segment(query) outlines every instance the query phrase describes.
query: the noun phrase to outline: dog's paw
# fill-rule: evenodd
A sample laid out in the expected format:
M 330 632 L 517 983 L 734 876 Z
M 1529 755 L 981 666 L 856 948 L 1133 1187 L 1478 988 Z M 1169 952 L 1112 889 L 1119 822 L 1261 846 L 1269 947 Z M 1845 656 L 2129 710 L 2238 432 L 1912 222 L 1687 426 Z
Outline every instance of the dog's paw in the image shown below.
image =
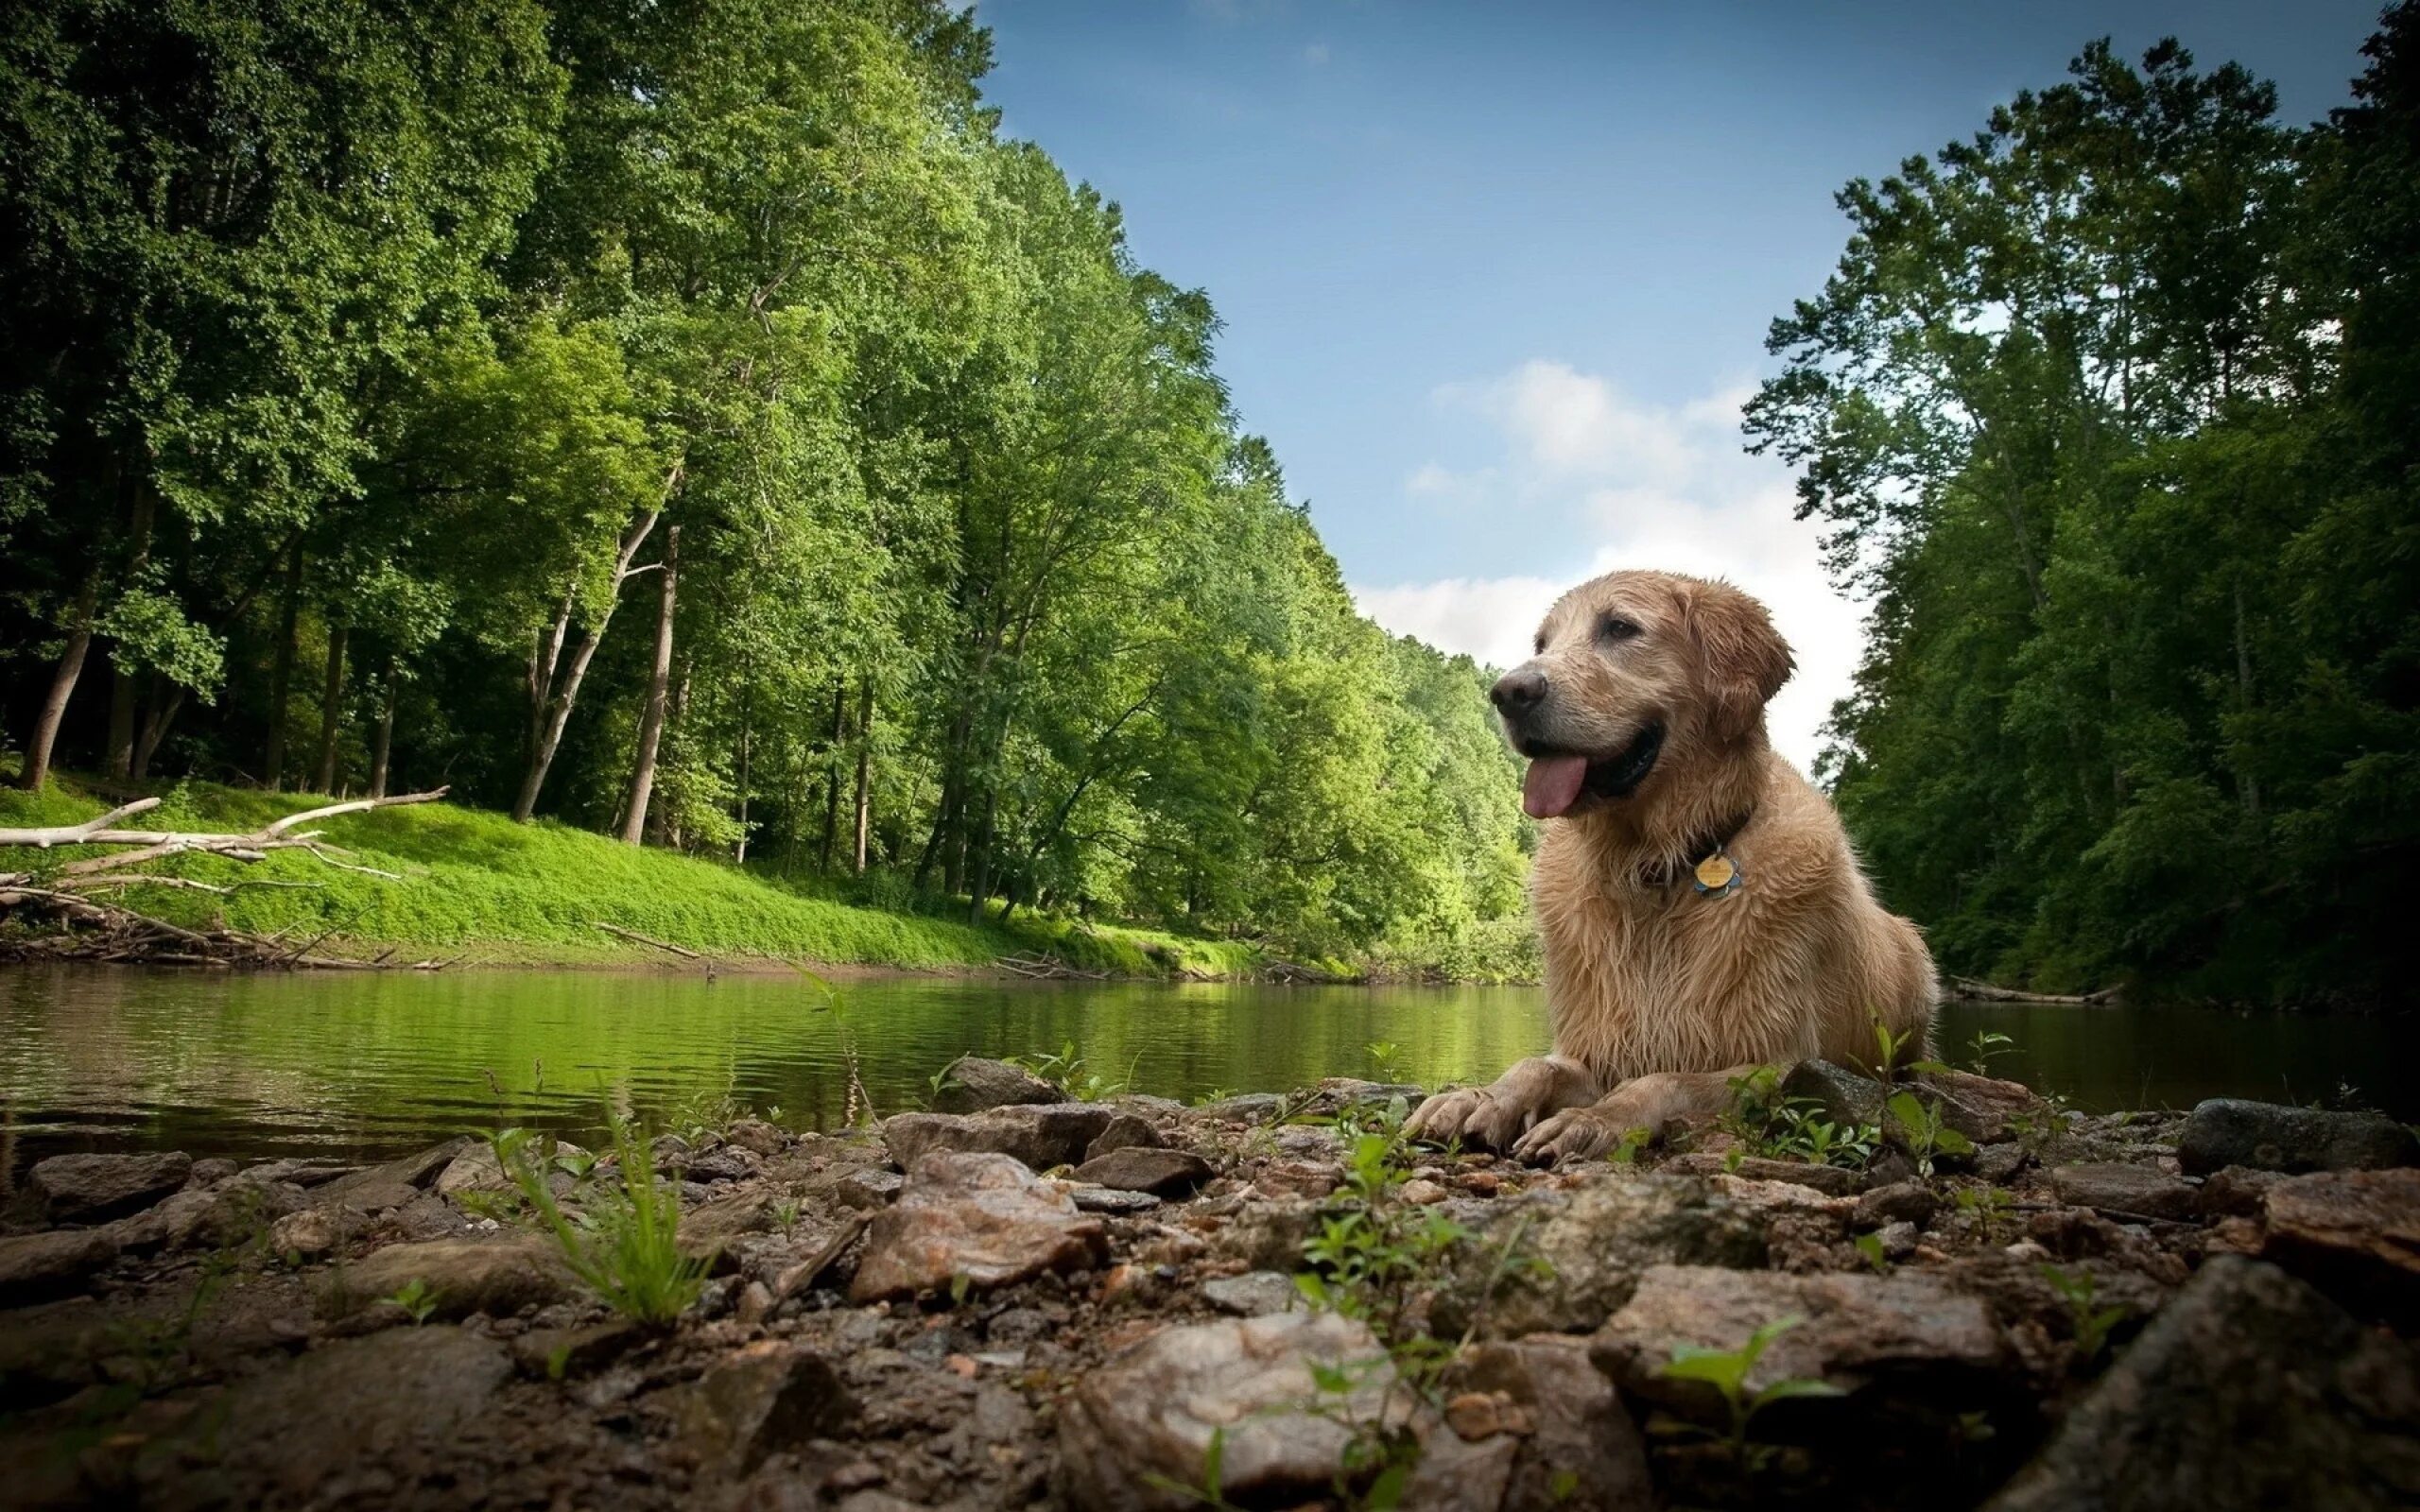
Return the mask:
M 1411 1138 L 1442 1144 L 1459 1140 L 1466 1145 L 1502 1150 L 1520 1135 L 1530 1119 L 1525 1109 L 1485 1089 L 1468 1088 L 1441 1092 L 1426 1100 L 1406 1124 L 1406 1134 Z
M 1592 1107 L 1563 1110 L 1540 1122 L 1513 1144 L 1510 1152 L 1513 1157 L 1532 1163 L 1548 1164 L 1595 1159 L 1616 1148 L 1629 1129 L 1599 1108 Z

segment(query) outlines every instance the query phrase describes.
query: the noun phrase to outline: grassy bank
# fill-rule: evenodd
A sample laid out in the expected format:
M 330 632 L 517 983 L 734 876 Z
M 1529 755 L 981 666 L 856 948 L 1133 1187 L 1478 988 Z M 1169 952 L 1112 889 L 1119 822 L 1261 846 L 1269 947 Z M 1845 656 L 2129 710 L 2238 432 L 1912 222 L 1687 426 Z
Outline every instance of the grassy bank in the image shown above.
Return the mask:
M 227 898 L 166 887 L 131 888 L 129 906 L 183 924 L 220 915 L 234 928 L 302 939 L 334 929 L 322 953 L 369 955 L 388 949 L 500 964 L 611 965 L 666 961 L 664 953 L 616 939 L 595 927 L 605 922 L 716 955 L 930 970 L 987 966 L 1004 954 L 1046 953 L 1077 967 L 1136 975 L 1248 976 L 1260 962 L 1253 947 L 1157 932 L 1021 915 L 1006 925 L 857 905 L 785 882 L 779 875 L 616 841 L 543 820 L 518 826 L 500 814 L 439 802 L 341 816 L 319 825 L 352 863 L 401 874 L 397 882 L 329 867 L 304 851 L 280 851 L 252 866 L 212 857 L 180 857 L 160 869 L 218 885 L 239 882 L 302 885 L 246 886 Z M 191 782 L 164 791 L 163 806 L 130 822 L 142 828 L 245 832 L 328 799 Z M 67 779 L 39 796 L 0 791 L 0 826 L 55 825 L 89 818 L 109 805 Z M 53 862 L 85 851 L 62 847 L 43 858 Z

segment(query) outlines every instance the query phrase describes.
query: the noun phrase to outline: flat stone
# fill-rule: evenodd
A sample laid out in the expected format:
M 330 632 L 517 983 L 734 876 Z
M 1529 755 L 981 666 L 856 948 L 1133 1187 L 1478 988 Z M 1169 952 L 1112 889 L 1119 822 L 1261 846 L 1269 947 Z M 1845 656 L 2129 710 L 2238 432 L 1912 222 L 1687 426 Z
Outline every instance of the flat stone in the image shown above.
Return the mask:
M 1488 1205 L 1479 1237 L 1452 1250 L 1432 1306 L 1432 1320 L 1440 1335 L 1458 1335 L 1477 1322 L 1485 1337 L 1514 1337 L 1532 1332 L 1587 1332 L 1629 1300 L 1642 1272 L 1654 1265 L 1762 1266 L 1769 1259 L 1763 1216 L 1690 1178 L 1611 1171 L 1576 1192 L 1544 1190 Z
M 2196 1105 L 2176 1148 L 2180 1167 L 2187 1175 L 2205 1175 L 2230 1165 L 2299 1174 L 2317 1171 L 2395 1168 L 2420 1165 L 2420 1138 L 2402 1125 L 2378 1113 L 2327 1111 L 2233 1099 L 2211 1099 Z
M 682 1213 L 676 1232 L 676 1244 L 683 1253 L 694 1259 L 712 1261 L 720 1271 L 734 1268 L 733 1248 L 745 1236 L 768 1231 L 772 1226 L 772 1194 L 760 1189 L 723 1195 Z
M 1085 1212 L 1124 1215 L 1146 1211 L 1163 1205 L 1162 1199 L 1147 1192 L 1130 1191 L 1094 1185 L 1073 1185 L 1068 1192 L 1077 1209 Z
M 1827 1060 L 1812 1059 L 1795 1063 L 1784 1079 L 1779 1091 L 1787 1097 L 1810 1099 L 1819 1105 L 1819 1111 L 1831 1122 L 1878 1125 L 1883 1121 L 1888 1091 L 1880 1081 Z
M 434 1318 L 455 1320 L 479 1312 L 497 1317 L 512 1315 L 525 1306 L 544 1306 L 568 1295 L 574 1280 L 557 1246 L 534 1235 L 498 1239 L 446 1239 L 388 1246 L 330 1275 L 320 1285 L 316 1301 L 322 1315 L 341 1318 L 373 1306 L 418 1280 L 428 1290 Z
M 1200 1288 L 1203 1298 L 1223 1314 L 1240 1316 L 1255 1316 L 1302 1309 L 1307 1305 L 1289 1274 L 1264 1270 L 1207 1280 Z
M 865 1168 L 850 1172 L 830 1185 L 828 1190 L 834 1200 L 843 1206 L 856 1209 L 876 1210 L 888 1206 L 904 1187 L 906 1177 L 898 1172 L 878 1168 Z
M 1186 1151 L 1127 1145 L 1092 1160 L 1072 1173 L 1078 1181 L 1118 1190 L 1147 1192 L 1163 1198 L 1190 1194 L 1217 1173 L 1204 1159 Z
M 727 1126 L 723 1133 L 729 1142 L 760 1157 L 769 1159 L 786 1150 L 793 1142 L 793 1137 L 780 1126 L 753 1118 L 741 1118 Z
M 1300 1312 L 1162 1330 L 1091 1371 L 1063 1402 L 1060 1427 L 1063 1486 L 1069 1503 L 1082 1512 L 1169 1512 L 1201 1504 L 1178 1488 L 1202 1486 L 1213 1435 L 1220 1435 L 1219 1494 L 1243 1505 L 1288 1506 L 1326 1497 L 1354 1431 L 1345 1422 L 1401 1422 L 1409 1406 L 1406 1394 L 1392 1392 L 1393 1366 L 1366 1326 L 1334 1314 Z M 1355 1383 L 1350 1392 L 1321 1394 L 1312 1375 L 1313 1363 L 1348 1371 Z
M 1044 1105 L 1063 1102 L 1067 1094 L 1058 1086 L 1011 1062 L 964 1056 L 948 1067 L 934 1101 L 935 1111 L 945 1113 L 972 1113 L 1007 1106 Z
M 1785 1379 L 1819 1379 L 1846 1394 L 1861 1393 L 1932 1413 L 1999 1409 L 2016 1386 L 2003 1377 L 2011 1356 L 1990 1308 L 1979 1298 L 1952 1289 L 1937 1276 L 1912 1270 L 1883 1276 L 1834 1273 L 1806 1275 L 1660 1264 L 1644 1272 L 1632 1297 L 1593 1340 L 1592 1356 L 1628 1398 L 1659 1405 L 1704 1425 L 1728 1424 L 1727 1408 L 1706 1383 L 1668 1377 L 1664 1371 L 1678 1346 L 1735 1351 L 1758 1329 L 1786 1316 L 1803 1320 L 1772 1339 L 1748 1374 L 1745 1384 L 1752 1393 Z
M 1096 1160 L 1116 1150 L 1134 1147 L 1156 1148 L 1165 1146 L 1166 1141 L 1153 1124 L 1132 1112 L 1120 1111 L 1114 1116 L 1101 1134 L 1094 1139 L 1085 1151 L 1085 1160 Z
M 1287 1099 L 1274 1093 L 1245 1093 L 1220 1100 L 1190 1110 L 1190 1116 L 1207 1120 L 1255 1125 L 1273 1121 L 1288 1104 Z
M 100 1229 L 68 1229 L 0 1238 L 0 1304 L 12 1307 L 81 1291 L 89 1278 L 117 1258 L 120 1247 L 111 1235 Z
M 1468 1409 L 1455 1432 L 1464 1436 L 1486 1437 L 1466 1429 L 1491 1429 L 1519 1440 L 1499 1505 L 1506 1509 L 1589 1508 L 1611 1512 L 1649 1512 L 1659 1505 L 1641 1436 L 1609 1380 L 1593 1366 L 1584 1340 L 1541 1336 L 1521 1341 L 1478 1344 L 1446 1370 L 1446 1387 L 1487 1402 L 1484 1413 Z
M 602 1323 L 581 1327 L 533 1329 L 510 1340 L 510 1348 L 515 1366 L 525 1374 L 535 1378 L 561 1380 L 590 1374 L 611 1364 L 647 1336 L 637 1325 L 620 1317 Z
M 2333 1512 L 2362 1512 L 2420 1504 L 2420 1361 L 2411 1346 L 2363 1327 L 2322 1295 L 2274 1266 L 2234 1256 L 2209 1260 L 2068 1414 L 2041 1453 L 1987 1504 L 1988 1512 L 2063 1512 L 2071 1508 L 2326 1508 Z
M 2266 1193 L 2263 1256 L 2321 1288 L 2342 1305 L 2363 1316 L 2381 1318 L 2407 1330 L 2420 1325 L 2420 1169 L 2317 1172 L 2282 1182 Z
M 1749 1180 L 1781 1182 L 1806 1187 L 1829 1196 L 1855 1195 L 1864 1184 L 1860 1172 L 1838 1167 L 1816 1165 L 1802 1161 L 1750 1157 L 1741 1159 L 1734 1166 L 1727 1156 L 1707 1151 L 1681 1155 L 1664 1162 L 1658 1169 L 1665 1174 L 1708 1177 L 1727 1175 Z
M 1108 1246 L 1099 1219 L 1081 1214 L 1064 1193 L 1010 1157 L 998 1154 L 942 1152 L 924 1156 L 915 1165 L 897 1203 L 874 1215 L 850 1293 L 860 1302 L 947 1290 L 959 1277 L 977 1290 L 1011 1284 L 1047 1272 L 1071 1272 L 1096 1267 L 1107 1260 Z
M 1866 1191 L 1858 1197 L 1851 1220 L 1859 1230 L 1878 1229 L 1893 1223 L 1907 1223 L 1919 1229 L 1930 1221 L 1938 1209 L 1938 1200 L 1927 1187 L 1917 1181 L 1905 1181 Z
M 2052 1189 L 2060 1201 L 2075 1206 L 2108 1211 L 2117 1215 L 2131 1214 L 2175 1221 L 2197 1221 L 2205 1210 L 2203 1190 L 2154 1167 L 2122 1163 L 2090 1163 L 2056 1166 L 2048 1173 Z
M 193 1168 L 192 1159 L 181 1151 L 152 1154 L 72 1154 L 50 1157 L 33 1165 L 26 1186 L 51 1223 L 97 1223 L 131 1214 L 185 1186 Z
M 881 1133 L 893 1160 L 904 1170 L 912 1170 L 926 1154 L 940 1152 L 1005 1154 L 1036 1172 L 1080 1163 L 1091 1143 L 1104 1132 L 1115 1114 L 1112 1108 L 1091 1103 L 1007 1106 L 972 1115 L 907 1113 L 884 1121 Z
M 313 1207 L 290 1213 L 275 1221 L 270 1227 L 268 1240 L 270 1250 L 276 1255 L 301 1261 L 319 1260 L 334 1251 L 359 1228 L 358 1216 L 342 1208 Z
M 676 1412 L 682 1435 L 701 1462 L 733 1475 L 746 1475 L 772 1453 L 800 1448 L 813 1438 L 837 1436 L 856 1415 L 856 1404 L 828 1362 L 812 1351 L 775 1340 L 761 1340 L 714 1366 L 683 1391 Z
M 347 1204 L 368 1213 L 403 1205 L 429 1187 L 451 1162 L 474 1143 L 467 1137 L 458 1137 L 416 1153 L 333 1179 L 317 1188 L 317 1201 Z
M 2049 1106 L 2031 1089 L 2020 1083 L 1956 1070 L 1926 1072 L 1908 1084 L 1940 1107 L 1944 1125 L 1956 1130 L 1979 1145 L 2011 1142 L 2028 1129 L 2040 1127 L 2049 1116 Z

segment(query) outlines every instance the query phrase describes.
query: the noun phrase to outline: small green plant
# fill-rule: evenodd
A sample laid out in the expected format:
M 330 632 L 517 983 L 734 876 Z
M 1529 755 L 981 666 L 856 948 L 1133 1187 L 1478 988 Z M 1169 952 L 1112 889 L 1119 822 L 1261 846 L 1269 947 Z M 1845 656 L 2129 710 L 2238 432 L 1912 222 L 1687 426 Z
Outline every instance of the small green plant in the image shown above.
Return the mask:
M 709 1260 L 684 1255 L 676 1239 L 681 1208 L 676 1191 L 657 1184 L 648 1143 L 629 1121 L 609 1116 L 618 1181 L 600 1184 L 588 1194 L 578 1223 L 564 1213 L 552 1190 L 544 1164 L 532 1157 L 526 1130 L 506 1130 L 491 1139 L 501 1167 L 561 1247 L 574 1274 L 616 1311 L 636 1321 L 656 1326 L 670 1323 L 700 1295 Z
M 435 1313 L 441 1295 L 422 1278 L 413 1277 L 394 1293 L 379 1300 L 395 1306 L 407 1315 L 415 1327 L 423 1325 Z
M 1928 1104 L 1912 1091 L 1900 1090 L 1889 1098 L 1886 1107 L 1896 1125 L 1901 1142 L 1922 1176 L 1931 1177 L 1938 1155 L 1972 1155 L 1975 1146 L 1962 1133 L 1943 1124 L 1941 1109 L 1937 1104 Z
M 1878 1233 L 1866 1233 L 1856 1237 L 1852 1242 L 1853 1246 L 1877 1275 L 1888 1275 L 1893 1268 L 1881 1238 Z
M 1828 1398 L 1844 1395 L 1841 1389 L 1819 1379 L 1783 1378 L 1752 1392 L 1745 1383 L 1760 1358 L 1775 1338 L 1805 1321 L 1793 1314 L 1772 1320 L 1754 1332 L 1738 1349 L 1727 1350 L 1690 1345 L 1677 1346 L 1660 1372 L 1667 1379 L 1699 1382 L 1710 1386 L 1720 1395 L 1728 1411 L 1729 1428 L 1721 1436 L 1739 1456 L 1752 1462 L 1755 1457 L 1747 1438 L 1755 1415 L 1774 1402 L 1795 1399 Z
M 776 1227 L 786 1233 L 797 1227 L 802 1213 L 802 1205 L 798 1198 L 790 1197 L 775 1201 L 769 1208 L 769 1214 Z
M 1972 1219 L 1982 1238 L 1989 1243 L 2000 1243 L 2005 1238 L 2014 1207 L 2014 1199 L 2008 1192 L 1996 1186 L 1964 1186 L 1954 1194 L 1953 1201 L 1959 1210 Z
M 1979 1075 L 1989 1075 L 1992 1060 L 2014 1052 L 2014 1040 L 2005 1033 L 1979 1030 L 1967 1041 L 1968 1064 L 1972 1071 Z
M 1401 1079 L 1397 1064 L 1401 1048 L 1396 1042 L 1386 1040 L 1367 1042 L 1365 1051 L 1381 1079 L 1392 1081 Z
M 927 1107 L 937 1108 L 944 1092 L 958 1089 L 963 1086 L 954 1074 L 958 1062 L 954 1061 L 926 1078 L 930 1091 L 927 1101 Z
M 1726 1163 L 1733 1171 L 1747 1155 L 1857 1169 L 1868 1164 L 1879 1146 L 1879 1131 L 1874 1125 L 1835 1123 L 1821 1116 L 1823 1105 L 1817 1099 L 1784 1095 L 1778 1066 L 1761 1066 L 1730 1080 L 1731 1106 L 1719 1124 L 1738 1141 Z
M 1921 1049 L 1926 1030 L 1921 1024 L 1895 1035 L 1877 1014 L 1870 1019 L 1876 1044 L 1877 1055 L 1874 1070 L 1877 1078 L 1887 1083 L 1896 1080 L 1903 1070 L 1911 1069 L 1903 1063 L 1905 1057 L 1912 1051 Z
M 1645 1126 L 1633 1126 L 1627 1128 L 1606 1158 L 1610 1163 L 1624 1165 L 1635 1164 L 1640 1154 L 1652 1141 L 1652 1131 Z
M 2099 1306 L 2097 1279 L 2087 1271 L 2071 1275 L 2053 1264 L 2044 1263 L 2039 1269 L 2069 1309 L 2072 1336 L 2080 1362 L 2087 1366 L 2097 1361 L 2104 1350 L 2111 1332 L 2131 1315 L 2131 1309 L 2121 1303 Z

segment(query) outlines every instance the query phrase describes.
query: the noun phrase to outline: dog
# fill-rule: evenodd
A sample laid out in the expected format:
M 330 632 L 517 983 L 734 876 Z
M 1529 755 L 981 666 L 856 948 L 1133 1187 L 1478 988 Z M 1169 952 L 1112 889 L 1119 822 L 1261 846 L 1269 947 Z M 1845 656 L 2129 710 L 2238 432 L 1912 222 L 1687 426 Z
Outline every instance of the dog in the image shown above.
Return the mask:
M 1726 582 L 1631 570 L 1603 576 L 1566 593 L 1545 617 L 1530 660 L 1503 676 L 1490 691 L 1510 744 L 1528 759 L 1524 810 L 1545 825 L 1530 882 L 1553 1029 L 1553 1054 L 1518 1063 L 1489 1087 L 1449 1090 L 1426 1100 L 1406 1126 L 1415 1138 L 1465 1141 L 1542 1163 L 1596 1157 L 1633 1134 L 1721 1112 L 1735 1078 L 1761 1065 L 1819 1057 L 1870 1069 L 1878 1058 L 1877 1022 L 1924 1054 L 1939 992 L 1932 960 L 1917 927 L 1880 906 L 1831 803 L 1769 745 L 1764 708 L 1794 670 L 1791 652 L 1762 604 Z

